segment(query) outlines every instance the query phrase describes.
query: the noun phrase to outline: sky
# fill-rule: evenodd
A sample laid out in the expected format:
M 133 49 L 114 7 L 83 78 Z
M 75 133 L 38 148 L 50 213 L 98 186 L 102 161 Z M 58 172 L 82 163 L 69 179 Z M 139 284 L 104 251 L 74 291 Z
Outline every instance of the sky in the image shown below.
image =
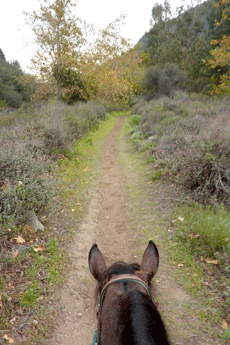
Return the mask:
M 151 11 L 155 3 L 163 4 L 164 0 L 144 0 L 140 1 L 130 0 L 116 0 L 112 1 L 104 0 L 79 0 L 76 8 L 78 16 L 90 23 L 94 23 L 96 27 L 103 28 L 115 19 L 122 13 L 127 14 L 125 25 L 122 30 L 123 36 L 132 40 L 133 44 L 136 44 L 146 31 L 149 31 L 150 27 Z M 32 58 L 36 48 L 32 43 L 32 33 L 30 29 L 25 23 L 25 16 L 22 12 L 31 12 L 39 9 L 40 0 L 1 0 L 0 9 L 0 47 L 3 51 L 7 61 L 17 60 L 24 71 L 29 72 L 30 58 Z M 181 6 L 183 0 L 169 0 L 172 12 L 175 12 L 176 7 Z

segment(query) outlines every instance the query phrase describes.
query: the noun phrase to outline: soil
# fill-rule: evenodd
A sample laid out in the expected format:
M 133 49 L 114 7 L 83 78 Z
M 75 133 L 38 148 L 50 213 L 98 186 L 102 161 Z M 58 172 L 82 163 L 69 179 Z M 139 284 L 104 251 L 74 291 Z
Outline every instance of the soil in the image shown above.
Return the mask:
M 153 296 L 159 303 L 159 308 L 169 332 L 172 344 L 202 344 L 217 345 L 222 343 L 209 336 L 205 331 L 205 326 L 200 323 L 195 313 L 199 306 L 197 301 L 184 290 L 172 275 L 173 269 L 167 259 L 167 255 L 161 240 L 161 235 L 158 229 L 151 230 L 154 226 L 156 219 L 160 215 L 166 216 L 171 212 L 174 189 L 162 185 L 156 190 L 149 184 L 138 178 L 138 168 L 128 159 L 129 153 L 123 132 L 121 130 L 125 118 L 119 118 L 118 122 L 105 141 L 101 154 L 102 158 L 97 166 L 100 178 L 93 186 L 89 196 L 89 203 L 88 212 L 77 230 L 72 243 L 69 248 L 69 254 L 71 258 L 72 266 L 67 274 L 66 283 L 59 293 L 59 304 L 60 312 L 52 335 L 46 344 L 53 345 L 71 345 L 75 344 L 82 345 L 91 344 L 96 327 L 95 304 L 94 294 L 96 282 L 88 270 L 88 254 L 92 245 L 96 243 L 105 256 L 108 265 L 120 260 L 128 262 L 140 262 L 141 258 L 139 251 L 145 249 L 151 236 L 155 235 L 153 239 L 157 244 L 160 254 L 160 266 L 153 285 Z M 135 199 L 135 192 L 138 188 L 142 190 L 139 200 L 138 213 L 128 195 L 132 192 Z

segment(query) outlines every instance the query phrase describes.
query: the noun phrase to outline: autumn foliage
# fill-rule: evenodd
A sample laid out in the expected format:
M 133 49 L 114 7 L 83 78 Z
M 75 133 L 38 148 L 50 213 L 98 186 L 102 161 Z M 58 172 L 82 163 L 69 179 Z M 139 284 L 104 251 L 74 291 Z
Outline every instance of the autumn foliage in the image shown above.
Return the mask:
M 209 52 L 214 58 L 207 60 L 207 64 L 211 69 L 218 68 L 226 68 L 227 72 L 221 75 L 218 85 L 214 85 L 213 92 L 218 94 L 222 93 L 229 94 L 230 92 L 230 73 L 229 69 L 230 53 L 230 35 L 223 35 L 222 39 L 218 40 L 212 40 L 211 43 L 213 46 L 217 46 Z M 225 6 L 225 7 L 222 13 L 222 19 L 219 21 L 216 20 L 215 25 L 218 27 L 222 25 L 226 21 L 230 21 L 230 0 L 220 0 L 216 5 L 217 8 L 221 5 Z

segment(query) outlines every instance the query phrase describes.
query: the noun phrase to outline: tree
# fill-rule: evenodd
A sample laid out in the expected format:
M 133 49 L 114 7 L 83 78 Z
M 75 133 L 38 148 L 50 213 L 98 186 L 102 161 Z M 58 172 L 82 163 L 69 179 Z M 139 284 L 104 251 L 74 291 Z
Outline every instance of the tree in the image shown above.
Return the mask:
M 62 98 L 61 74 L 64 66 L 65 67 L 76 69 L 78 68 L 78 64 L 79 49 L 85 41 L 83 35 L 82 29 L 79 27 L 83 22 L 73 14 L 73 10 L 76 5 L 76 0 L 40 0 L 40 9 L 31 13 L 25 13 L 28 19 L 27 23 L 30 25 L 35 36 L 35 42 L 38 47 L 37 51 L 32 61 L 33 68 L 42 81 L 54 81 L 53 75 L 55 70 L 58 99 Z
M 216 69 L 219 73 L 219 78 L 215 79 L 215 84 L 213 88 L 213 93 L 230 93 L 230 36 L 225 34 L 224 34 L 221 39 L 217 40 L 211 40 L 211 44 L 217 47 L 210 51 L 212 58 L 206 61 L 207 66 L 212 69 Z M 216 20 L 215 23 L 216 26 L 219 27 L 227 22 L 229 26 L 230 16 L 230 0 L 219 0 L 219 4 L 218 2 L 215 7 L 219 7 L 220 5 L 224 6 L 222 13 L 222 17 L 220 20 Z
M 167 63 L 172 63 L 176 64 L 181 68 L 188 73 L 192 88 L 196 91 L 200 91 L 203 87 L 208 77 L 204 78 L 205 69 L 202 60 L 207 56 L 210 46 L 208 36 L 208 28 L 207 17 L 211 11 L 210 5 L 210 1 L 194 7 L 189 7 L 185 9 L 183 5 L 177 9 L 177 17 L 172 19 L 171 19 L 171 14 L 170 7 L 166 0 L 163 5 L 156 4 L 153 8 L 152 13 L 155 24 L 150 31 L 148 35 L 147 50 L 152 65 L 158 65 L 162 67 Z
M 85 52 L 82 58 L 81 73 L 86 85 L 91 98 L 97 97 L 112 103 L 116 102 L 127 103 L 131 96 L 140 92 L 139 87 L 143 72 L 143 66 L 141 66 L 142 59 L 137 48 L 133 48 L 128 40 L 123 37 L 120 33 L 121 28 L 124 23 L 125 17 L 122 15 L 116 19 L 105 28 L 100 31 L 96 40 L 89 50 Z
M 0 108 L 3 103 L 5 106 L 20 107 L 23 101 L 30 101 L 32 94 L 34 90 L 34 78 L 30 76 L 25 74 L 22 70 L 20 65 L 18 61 L 14 60 L 13 62 L 7 62 L 4 53 L 0 48 Z

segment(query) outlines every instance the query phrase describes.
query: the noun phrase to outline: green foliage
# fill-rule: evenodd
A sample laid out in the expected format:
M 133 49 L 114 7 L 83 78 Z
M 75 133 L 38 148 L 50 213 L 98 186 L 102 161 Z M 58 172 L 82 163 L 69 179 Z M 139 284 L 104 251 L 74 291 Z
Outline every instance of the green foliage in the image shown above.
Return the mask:
M 69 104 L 71 104 L 78 101 L 86 101 L 89 99 L 89 95 L 87 91 L 86 87 L 83 81 L 82 80 L 80 73 L 70 68 L 66 67 L 62 67 L 62 68 L 55 66 L 53 70 L 53 74 L 56 80 L 59 78 L 59 81 L 62 88 L 63 100 L 67 102 Z
M 162 171 L 158 171 L 154 173 L 151 177 L 153 181 L 155 181 L 160 180 L 160 179 L 162 175 Z
M 37 298 L 38 298 L 41 293 L 41 288 L 36 284 L 32 284 L 32 285 L 28 287 L 22 296 L 22 297 L 18 298 L 20 299 L 20 303 L 21 307 L 30 306 L 31 306 L 35 303 Z
M 0 101 L 2 105 L 6 104 L 9 106 L 17 108 L 20 107 L 23 101 L 29 101 L 33 92 L 34 88 L 34 80 L 24 73 L 21 69 L 20 64 L 16 61 L 11 63 L 7 62 L 1 49 L 0 52 Z M 0 109 L 2 106 L 0 104 Z
M 142 86 L 144 91 L 149 99 L 160 95 L 161 94 L 170 95 L 174 91 L 179 88 L 185 89 L 186 80 L 186 76 L 184 72 L 175 64 L 167 63 L 162 70 L 159 66 L 151 66 L 146 69 L 142 82 Z
M 131 116 L 130 116 L 128 120 L 128 124 L 132 127 L 138 126 L 140 122 L 141 116 L 137 115 L 133 115 Z
M 219 1 L 210 0 L 194 7 L 191 6 L 186 9 L 183 5 L 177 9 L 177 17 L 171 19 L 170 5 L 166 2 L 162 5 L 155 4 L 152 10 L 153 26 L 147 34 L 147 42 L 145 49 L 149 56 L 151 65 L 158 65 L 162 67 L 167 63 L 175 63 L 187 73 L 190 80 L 190 88 L 194 91 L 200 92 L 208 87 L 208 80 L 210 79 L 211 83 L 217 83 L 222 74 L 226 73 L 226 70 L 216 68 L 211 71 L 205 66 L 203 61 L 210 57 L 209 52 L 211 49 L 210 39 L 220 39 L 224 34 L 228 36 L 230 22 L 226 20 L 222 26 L 218 27 L 214 24 L 222 19 L 222 15 L 223 7 L 229 6 L 226 2 L 222 2 L 226 5 L 213 6 Z
M 73 11 L 76 4 L 76 0 L 69 0 L 63 1 L 55 0 L 50 3 L 45 0 L 41 1 L 39 10 L 29 13 L 25 13 L 28 20 L 27 24 L 31 27 L 35 36 L 36 42 L 38 49 L 35 56 L 32 60 L 33 66 L 37 73 L 44 80 L 53 82 L 53 74 L 55 74 L 57 89 L 58 99 L 62 99 L 62 83 L 66 83 L 66 76 L 69 84 L 71 78 L 75 82 L 75 91 L 69 95 L 69 99 L 75 98 L 77 95 L 76 87 L 79 83 L 76 79 L 76 74 L 73 75 L 74 68 L 79 67 L 79 49 L 85 41 L 81 27 L 83 26 L 81 20 L 74 15 Z M 66 70 L 63 76 L 63 66 L 67 66 L 67 72 Z M 68 71 L 71 71 L 72 76 L 68 76 Z

